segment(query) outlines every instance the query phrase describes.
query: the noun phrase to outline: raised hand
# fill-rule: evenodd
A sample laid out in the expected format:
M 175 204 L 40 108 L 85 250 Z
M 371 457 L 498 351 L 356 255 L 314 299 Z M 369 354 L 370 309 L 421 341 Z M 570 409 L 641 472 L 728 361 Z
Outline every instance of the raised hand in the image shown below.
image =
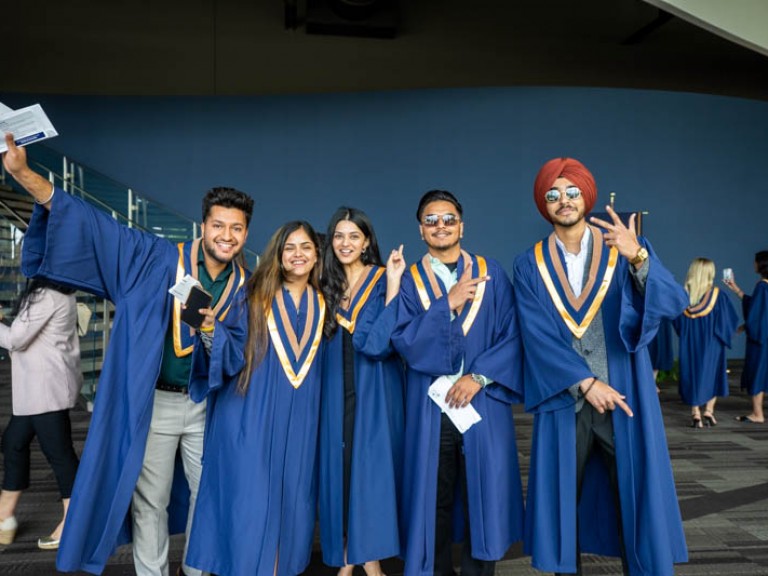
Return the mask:
M 406 267 L 406 263 L 403 254 L 403 244 L 401 244 L 398 249 L 392 250 L 386 264 L 387 285 L 386 298 L 385 303 L 388 304 L 399 292 L 401 279 Z
M 27 167 L 27 161 L 26 152 L 24 148 L 17 147 L 14 141 L 13 133 L 5 133 L 5 142 L 8 150 L 3 155 L 3 164 L 6 170 L 12 175 L 14 175 Z
M 5 142 L 8 149 L 3 155 L 3 164 L 7 172 L 12 175 L 17 182 L 28 191 L 36 201 L 49 209 L 54 190 L 51 183 L 39 174 L 30 169 L 27 163 L 27 158 L 26 151 L 22 148 L 16 146 L 13 137 L 12 133 L 5 133 Z
M 388 279 L 397 278 L 401 277 L 406 267 L 406 263 L 403 256 L 403 244 L 401 244 L 398 249 L 392 250 L 386 264 L 386 270 Z
M 449 308 L 453 311 L 459 310 L 468 301 L 473 299 L 477 289 L 477 285 L 483 282 L 490 280 L 491 276 L 484 276 L 476 278 L 472 278 L 472 262 L 470 259 L 456 285 L 451 288 L 448 295 Z
M 736 283 L 735 280 L 735 276 L 732 276 L 726 279 L 723 279 L 723 283 L 740 298 L 743 298 L 744 293 Z
M 629 221 L 629 227 L 625 226 L 616 212 L 610 206 L 606 206 L 606 210 L 611 218 L 612 222 L 608 222 L 596 217 L 591 217 L 589 221 L 605 230 L 603 237 L 606 246 L 611 247 L 615 246 L 621 255 L 630 260 L 636 257 L 641 247 L 635 232 L 635 213 L 631 215 Z

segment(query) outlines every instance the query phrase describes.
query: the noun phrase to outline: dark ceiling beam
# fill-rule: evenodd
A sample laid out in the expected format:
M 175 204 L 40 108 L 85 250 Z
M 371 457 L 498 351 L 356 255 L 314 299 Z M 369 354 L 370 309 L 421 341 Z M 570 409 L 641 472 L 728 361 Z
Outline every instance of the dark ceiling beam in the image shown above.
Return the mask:
M 658 10 L 658 14 L 654 20 L 639 29 L 626 38 L 620 43 L 623 45 L 634 45 L 639 44 L 661 27 L 674 18 L 675 17 L 671 14 L 662 10 Z

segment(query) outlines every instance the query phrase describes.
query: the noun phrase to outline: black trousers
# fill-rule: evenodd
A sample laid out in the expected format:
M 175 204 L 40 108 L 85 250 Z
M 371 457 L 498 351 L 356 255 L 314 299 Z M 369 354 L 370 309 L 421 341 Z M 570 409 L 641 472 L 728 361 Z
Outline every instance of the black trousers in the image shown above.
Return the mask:
M 3 489 L 15 491 L 27 489 L 30 483 L 30 444 L 36 435 L 40 446 L 54 473 L 62 498 L 70 498 L 79 461 L 72 442 L 69 409 L 36 415 L 22 416 L 12 416 L 2 436 L 2 449 L 4 456 L 4 468 Z
M 581 498 L 585 470 L 587 463 L 595 450 L 599 450 L 609 474 L 609 479 L 617 512 L 618 522 L 617 528 L 620 545 L 620 553 L 624 575 L 629 575 L 621 520 L 621 511 L 617 473 L 612 413 L 608 410 L 601 414 L 589 403 L 585 402 L 584 406 L 576 415 L 576 466 L 577 500 Z M 580 550 L 577 549 L 577 574 L 581 576 L 581 569 Z M 577 548 L 579 539 L 577 534 Z
M 464 539 L 460 568 L 462 576 L 493 576 L 496 562 L 479 560 L 472 557 L 470 530 L 470 521 L 467 502 L 466 466 L 463 448 L 463 437 L 446 415 L 442 412 L 441 417 L 440 448 L 437 481 L 434 576 L 455 576 L 452 561 L 452 539 L 453 517 L 457 489 L 462 495 L 464 523 Z

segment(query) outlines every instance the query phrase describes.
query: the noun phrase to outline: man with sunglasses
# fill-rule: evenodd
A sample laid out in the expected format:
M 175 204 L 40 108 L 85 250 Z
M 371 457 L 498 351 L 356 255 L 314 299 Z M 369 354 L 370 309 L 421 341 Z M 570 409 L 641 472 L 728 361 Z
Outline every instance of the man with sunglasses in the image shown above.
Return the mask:
M 407 364 L 405 452 L 401 524 L 405 576 L 437 575 L 451 576 L 455 574 L 451 559 L 452 537 L 458 528 L 463 531 L 462 576 L 489 576 L 512 543 L 522 538 L 523 518 L 522 497 L 513 418 L 510 403 L 522 401 L 521 355 L 512 288 L 507 275 L 496 261 L 466 252 L 460 244 L 464 229 L 462 204 L 448 191 L 432 190 L 422 197 L 416 213 L 420 232 L 429 252 L 404 274 L 401 285 L 397 324 L 391 340 Z M 427 393 L 431 385 L 440 377 L 447 377 L 449 389 L 443 398 L 450 408 L 463 409 L 471 405 L 483 419 L 462 433 Z
M 634 234 L 634 214 L 626 227 L 610 206 L 606 208 L 611 222 L 586 217 L 596 202 L 596 186 L 592 174 L 578 160 L 557 157 L 543 165 L 534 183 L 534 198 L 540 214 L 553 225 L 553 233 L 516 259 L 514 267 L 516 303 L 525 350 L 525 409 L 535 415 L 527 503 L 525 547 L 537 569 L 559 573 L 581 573 L 580 551 L 621 557 L 624 575 L 672 576 L 675 563 L 687 561 L 686 547 L 660 410 L 647 345 L 653 339 L 662 318 L 674 318 L 687 307 L 685 293 L 655 255 L 648 242 Z

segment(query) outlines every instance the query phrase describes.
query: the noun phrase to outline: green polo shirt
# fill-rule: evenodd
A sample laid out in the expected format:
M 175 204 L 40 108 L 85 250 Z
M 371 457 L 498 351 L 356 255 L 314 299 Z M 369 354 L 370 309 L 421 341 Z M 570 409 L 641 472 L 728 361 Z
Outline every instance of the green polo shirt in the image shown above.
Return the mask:
M 173 327 L 173 320 L 171 316 L 165 338 L 160 374 L 158 382 L 167 385 L 182 388 L 188 387 L 191 368 L 192 354 L 182 357 L 177 357 L 174 350 Z M 215 280 L 211 278 L 205 266 L 202 246 L 198 258 L 198 279 L 205 290 L 213 296 L 212 305 L 216 306 L 226 286 L 233 269 L 231 261 Z

